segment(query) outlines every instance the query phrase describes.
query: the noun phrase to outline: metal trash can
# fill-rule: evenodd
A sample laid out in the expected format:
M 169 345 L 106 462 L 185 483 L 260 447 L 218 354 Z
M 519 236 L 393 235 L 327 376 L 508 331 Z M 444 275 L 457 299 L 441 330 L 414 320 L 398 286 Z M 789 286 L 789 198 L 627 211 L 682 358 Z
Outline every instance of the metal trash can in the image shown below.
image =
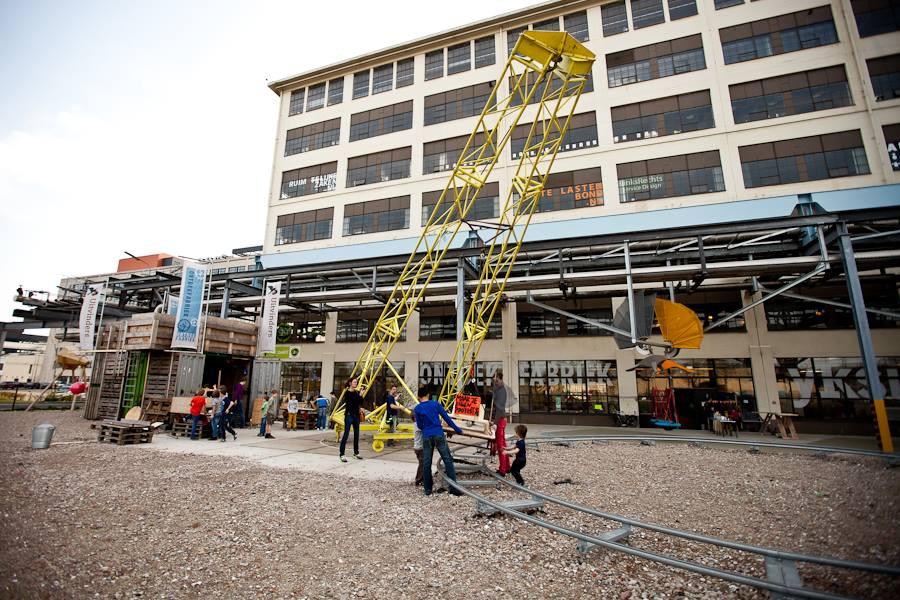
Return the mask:
M 52 424 L 43 423 L 34 427 L 32 433 L 32 449 L 47 449 L 50 445 L 55 428 Z

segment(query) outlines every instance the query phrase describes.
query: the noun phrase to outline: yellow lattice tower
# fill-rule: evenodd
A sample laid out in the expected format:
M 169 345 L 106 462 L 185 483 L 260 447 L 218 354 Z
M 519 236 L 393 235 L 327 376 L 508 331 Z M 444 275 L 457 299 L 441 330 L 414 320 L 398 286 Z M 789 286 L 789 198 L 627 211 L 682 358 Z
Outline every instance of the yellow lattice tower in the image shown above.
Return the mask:
M 351 375 L 359 380 L 358 391 L 364 396 L 382 367 L 386 366 L 411 399 L 417 398 L 390 361 L 389 356 L 409 318 L 420 302 L 497 161 L 528 106 L 538 97 L 537 116 L 531 127 L 498 226 L 498 235 L 491 241 L 477 289 L 467 317 L 464 338 L 459 342 L 440 398 L 448 407 L 461 381 L 460 376 L 474 360 L 483 341 L 546 179 L 592 67 L 595 55 L 565 32 L 527 31 L 520 36 L 496 84 L 416 245 L 398 279 Z M 339 425 L 343 424 L 343 392 L 331 416 Z M 504 81 L 509 81 L 509 95 L 499 91 Z M 377 419 L 383 415 L 376 410 L 369 419 Z

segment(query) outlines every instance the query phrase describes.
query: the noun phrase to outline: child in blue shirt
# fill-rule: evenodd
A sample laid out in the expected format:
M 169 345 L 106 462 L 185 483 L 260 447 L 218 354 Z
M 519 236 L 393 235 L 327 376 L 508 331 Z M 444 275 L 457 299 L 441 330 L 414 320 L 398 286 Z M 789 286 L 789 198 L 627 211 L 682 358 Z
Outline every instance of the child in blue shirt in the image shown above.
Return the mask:
M 502 450 L 509 456 L 515 455 L 515 458 L 510 468 L 510 472 L 513 476 L 519 485 L 524 485 L 524 480 L 521 475 L 521 471 L 526 465 L 526 453 L 525 438 L 527 434 L 527 426 L 523 424 L 519 424 L 515 428 L 517 439 L 513 448 Z

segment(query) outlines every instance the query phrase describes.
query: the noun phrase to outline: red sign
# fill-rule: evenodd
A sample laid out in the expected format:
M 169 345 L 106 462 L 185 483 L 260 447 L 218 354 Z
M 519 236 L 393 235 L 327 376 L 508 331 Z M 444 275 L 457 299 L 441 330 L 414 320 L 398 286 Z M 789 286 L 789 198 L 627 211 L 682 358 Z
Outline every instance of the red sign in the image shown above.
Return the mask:
M 456 396 L 453 413 L 457 415 L 462 415 L 478 419 L 481 405 L 481 398 L 478 396 L 470 396 L 460 394 Z

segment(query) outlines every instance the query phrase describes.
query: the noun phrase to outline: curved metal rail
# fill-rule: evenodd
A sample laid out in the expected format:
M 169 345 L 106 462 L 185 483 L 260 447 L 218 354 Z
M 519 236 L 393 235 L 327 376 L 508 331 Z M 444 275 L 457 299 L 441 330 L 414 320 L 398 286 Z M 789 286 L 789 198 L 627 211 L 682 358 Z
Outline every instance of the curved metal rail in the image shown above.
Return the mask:
M 481 495 L 466 487 L 464 479 L 457 482 L 447 479 L 442 470 L 441 477 L 450 488 L 474 499 L 479 504 L 521 520 L 573 538 L 579 541 L 703 575 L 714 577 L 728 581 L 794 597 L 830 600 L 843 599 L 847 597 L 798 586 L 789 585 L 704 565 L 672 556 L 630 547 L 624 544 L 574 530 L 549 521 L 532 516 Z M 793 568 L 793 562 L 799 562 L 900 577 L 900 567 L 809 555 L 731 541 L 645 522 L 585 506 L 510 482 L 487 469 L 481 468 L 483 472 L 509 487 L 530 496 L 593 517 L 615 521 L 621 524 L 683 539 L 736 550 L 787 563 Z M 628 441 L 650 439 L 654 436 L 575 436 L 573 437 L 545 438 L 528 441 L 548 443 L 563 441 L 622 440 Z M 808 446 L 741 442 L 744 444 L 807 449 Z M 816 447 L 817 451 L 843 452 L 845 450 L 826 447 Z M 679 438 L 690 441 L 709 441 L 704 439 Z M 869 453 L 883 458 L 883 454 Z M 674 438 L 661 438 L 668 441 Z

